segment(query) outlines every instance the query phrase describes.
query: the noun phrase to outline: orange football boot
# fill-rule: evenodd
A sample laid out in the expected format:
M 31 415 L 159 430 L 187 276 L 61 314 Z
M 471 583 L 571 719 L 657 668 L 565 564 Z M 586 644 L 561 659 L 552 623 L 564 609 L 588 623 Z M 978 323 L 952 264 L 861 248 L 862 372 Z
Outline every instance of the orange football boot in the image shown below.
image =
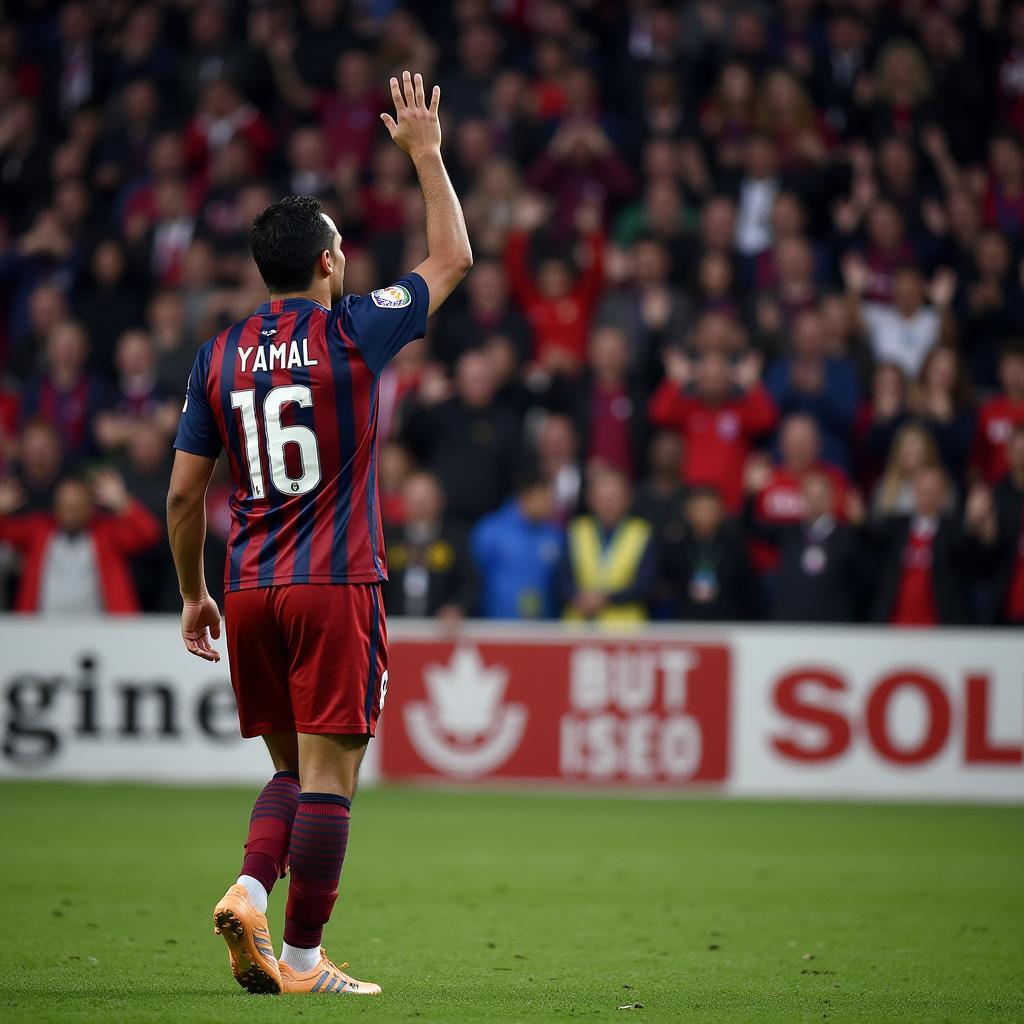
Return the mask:
M 321 961 L 311 971 L 299 973 L 283 961 L 279 965 L 283 993 L 288 994 L 303 994 L 308 993 L 358 995 L 377 995 L 381 993 L 381 987 L 375 983 L 358 981 L 345 974 L 343 969 L 349 966 L 347 962 L 342 964 L 340 968 L 328 958 L 325 950 L 321 947 Z
M 254 907 L 245 888 L 240 884 L 231 886 L 214 909 L 214 933 L 222 935 L 227 943 L 231 970 L 238 983 L 251 994 L 279 994 L 282 990 L 281 972 L 273 951 L 266 916 Z

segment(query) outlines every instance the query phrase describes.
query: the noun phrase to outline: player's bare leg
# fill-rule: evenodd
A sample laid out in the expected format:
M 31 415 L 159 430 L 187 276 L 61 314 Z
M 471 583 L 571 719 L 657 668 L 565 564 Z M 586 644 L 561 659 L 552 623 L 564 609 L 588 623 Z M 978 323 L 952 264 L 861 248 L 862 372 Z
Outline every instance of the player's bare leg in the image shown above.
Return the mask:
M 289 854 L 290 876 L 284 942 L 279 968 L 284 992 L 291 994 L 312 993 L 373 995 L 381 992 L 378 985 L 353 979 L 331 961 L 320 944 L 324 925 L 329 919 L 338 894 L 338 884 L 347 844 L 350 808 L 356 787 L 358 771 L 368 743 L 368 735 L 328 736 L 298 734 L 298 753 L 302 785 Z
M 214 930 L 224 938 L 227 945 L 232 973 L 239 984 L 251 993 L 277 994 L 282 990 L 280 971 L 273 953 L 272 942 L 265 914 L 269 893 L 277 879 L 284 876 L 293 823 L 299 798 L 298 745 L 296 733 L 271 734 L 264 737 L 276 771 L 257 799 L 252 812 L 241 873 L 236 883 L 230 887 L 214 909 Z

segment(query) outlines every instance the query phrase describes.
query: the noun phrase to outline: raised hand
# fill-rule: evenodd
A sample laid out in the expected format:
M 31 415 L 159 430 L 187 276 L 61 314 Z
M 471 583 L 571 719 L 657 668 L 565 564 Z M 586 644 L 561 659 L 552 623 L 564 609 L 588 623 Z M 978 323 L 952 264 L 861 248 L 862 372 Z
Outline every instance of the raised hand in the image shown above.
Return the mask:
M 746 461 L 743 471 L 743 482 L 744 490 L 749 494 L 758 494 L 766 488 L 771 481 L 773 469 L 770 459 L 763 454 L 752 454 Z
M 692 365 L 688 357 L 678 348 L 670 346 L 663 349 L 662 356 L 666 376 L 680 387 L 686 387 L 692 379 L 693 375 Z
M 441 131 L 438 113 L 440 87 L 434 85 L 429 106 L 426 102 L 422 77 L 418 72 L 414 77 L 409 71 L 404 71 L 401 85 L 395 76 L 390 79 L 391 94 L 395 105 L 397 121 L 385 112 L 380 115 L 393 141 L 414 158 L 422 154 L 440 150 Z
M 92 485 L 94 498 L 100 505 L 114 512 L 119 512 L 125 509 L 130 502 L 130 495 L 121 476 L 114 470 L 103 470 L 93 474 Z
M 16 479 L 9 477 L 0 479 L 0 516 L 5 516 L 17 511 L 27 500 L 27 494 L 22 486 Z
M 735 369 L 735 379 L 738 386 L 745 391 L 749 391 L 759 383 L 763 366 L 763 358 L 760 353 L 755 350 L 751 349 L 738 362 Z

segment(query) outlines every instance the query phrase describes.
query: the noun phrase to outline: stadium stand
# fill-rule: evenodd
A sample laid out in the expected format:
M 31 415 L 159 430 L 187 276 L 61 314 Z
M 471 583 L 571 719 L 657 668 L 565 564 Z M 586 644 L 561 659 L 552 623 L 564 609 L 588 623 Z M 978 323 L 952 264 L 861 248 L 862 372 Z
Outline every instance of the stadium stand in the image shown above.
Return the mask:
M 21 611 L 175 611 L 178 601 L 166 542 L 157 529 L 177 414 L 194 353 L 203 341 L 265 300 L 247 249 L 248 224 L 264 204 L 286 193 L 317 194 L 344 234 L 348 291 L 386 286 L 423 257 L 422 204 L 409 164 L 379 123 L 388 75 L 409 66 L 442 86 L 446 159 L 465 209 L 477 262 L 464 287 L 380 379 L 382 505 L 398 568 L 387 597 L 390 614 L 766 619 L 934 623 L 1024 623 L 1024 4 L 1020 0 L 619 2 L 557 0 L 98 4 L 10 3 L 0 33 L 0 532 L 0 597 Z M 209 585 L 216 587 L 227 524 L 225 476 L 210 491 Z M 91 561 L 63 525 L 85 515 L 103 550 Z M 76 578 L 73 594 L 53 581 Z

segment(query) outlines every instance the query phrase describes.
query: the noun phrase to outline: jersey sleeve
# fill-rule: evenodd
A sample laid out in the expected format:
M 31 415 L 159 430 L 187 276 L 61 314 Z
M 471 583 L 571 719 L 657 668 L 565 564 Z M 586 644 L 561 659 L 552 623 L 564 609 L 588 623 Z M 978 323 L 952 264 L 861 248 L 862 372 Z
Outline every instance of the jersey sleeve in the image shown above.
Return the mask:
M 378 289 L 365 296 L 350 295 L 345 297 L 337 308 L 342 329 L 358 347 L 367 365 L 375 375 L 379 375 L 398 351 L 410 342 L 425 335 L 429 302 L 429 289 L 420 274 L 410 273 L 389 287 Z
M 188 380 L 185 399 L 174 444 L 176 449 L 200 456 L 215 458 L 220 454 L 222 444 L 206 391 L 207 378 L 209 367 L 209 350 L 205 347 L 198 353 Z

